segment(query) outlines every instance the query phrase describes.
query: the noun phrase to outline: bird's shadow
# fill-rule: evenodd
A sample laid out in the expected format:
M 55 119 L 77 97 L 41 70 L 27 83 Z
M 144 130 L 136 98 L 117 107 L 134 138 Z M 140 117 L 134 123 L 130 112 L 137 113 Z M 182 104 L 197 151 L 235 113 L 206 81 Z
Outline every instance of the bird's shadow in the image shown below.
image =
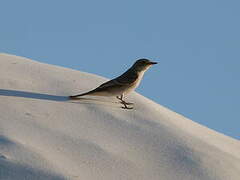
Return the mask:
M 121 103 L 119 102 L 117 102 L 109 100 L 103 99 L 102 98 L 100 99 L 94 98 L 90 97 L 92 98 L 86 97 L 87 98 L 83 97 L 79 97 L 79 98 L 70 99 L 71 104 L 72 103 L 83 104 L 94 104 L 98 105 L 96 104 L 103 105 L 117 105 Z
M 19 97 L 33 99 L 45 100 L 52 101 L 63 102 L 67 102 L 81 104 L 102 104 L 100 105 L 120 104 L 117 102 L 113 102 L 102 99 L 92 98 L 88 98 L 80 97 L 82 98 L 71 99 L 67 96 L 62 96 L 46 94 L 41 93 L 31 92 L 16 90 L 4 89 L 0 89 L 0 96 Z
M 65 96 L 61 96 L 45 94 L 41 93 L 30 92 L 17 90 L 1 89 L 0 90 L 0 96 L 4 96 L 19 97 L 34 99 L 46 100 L 55 101 L 65 101 L 69 100 L 69 97 Z

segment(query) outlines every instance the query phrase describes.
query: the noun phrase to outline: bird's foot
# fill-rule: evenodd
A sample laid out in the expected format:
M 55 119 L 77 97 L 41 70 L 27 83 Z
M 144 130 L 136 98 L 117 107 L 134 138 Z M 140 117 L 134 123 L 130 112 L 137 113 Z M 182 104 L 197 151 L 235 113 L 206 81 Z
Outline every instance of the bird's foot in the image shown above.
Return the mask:
M 121 107 L 124 109 L 133 109 L 133 107 L 126 106 L 129 105 L 133 105 L 133 103 L 128 103 L 124 101 L 119 102 L 125 106 Z
M 126 106 L 122 107 L 122 109 L 129 109 L 129 110 L 134 108 L 132 107 L 124 107 Z
M 120 101 L 121 104 L 132 105 L 135 103 L 128 102 L 123 101 L 125 102 L 121 101 Z
M 121 101 L 119 102 L 125 106 L 121 108 L 126 109 L 133 109 L 133 107 L 126 106 L 129 105 L 133 105 L 133 103 L 124 101 L 123 99 L 123 95 L 119 96 L 117 96 L 115 97 Z

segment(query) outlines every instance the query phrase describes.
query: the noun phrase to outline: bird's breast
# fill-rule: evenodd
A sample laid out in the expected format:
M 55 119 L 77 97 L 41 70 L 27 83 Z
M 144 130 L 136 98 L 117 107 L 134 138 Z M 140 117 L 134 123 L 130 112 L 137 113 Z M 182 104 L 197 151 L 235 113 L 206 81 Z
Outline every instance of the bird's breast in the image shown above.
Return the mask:
M 143 77 L 145 70 L 144 72 L 140 72 L 138 75 L 138 77 L 136 81 L 134 83 L 135 88 L 137 88 L 139 85 Z
M 142 72 L 138 74 L 138 77 L 134 83 L 125 90 L 124 94 L 127 94 L 135 90 L 139 85 L 143 77 L 144 73 L 145 72 Z

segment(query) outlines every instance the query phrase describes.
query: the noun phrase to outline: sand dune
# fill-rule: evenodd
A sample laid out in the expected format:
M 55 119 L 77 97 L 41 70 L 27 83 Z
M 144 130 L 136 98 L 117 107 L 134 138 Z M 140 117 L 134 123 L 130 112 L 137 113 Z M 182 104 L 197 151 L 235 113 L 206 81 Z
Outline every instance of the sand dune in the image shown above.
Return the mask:
M 95 75 L 55 66 L 44 64 L 24 58 L 0 53 L 0 176 L 0 180 L 36 180 L 40 179 L 49 180 L 75 179 L 88 180 L 239 180 L 240 174 L 240 145 L 239 141 L 202 126 L 136 93 L 132 93 L 128 99 L 135 103 L 133 110 L 123 110 L 115 98 L 89 97 L 77 101 L 69 100 L 66 96 L 89 90 L 101 84 L 106 79 Z

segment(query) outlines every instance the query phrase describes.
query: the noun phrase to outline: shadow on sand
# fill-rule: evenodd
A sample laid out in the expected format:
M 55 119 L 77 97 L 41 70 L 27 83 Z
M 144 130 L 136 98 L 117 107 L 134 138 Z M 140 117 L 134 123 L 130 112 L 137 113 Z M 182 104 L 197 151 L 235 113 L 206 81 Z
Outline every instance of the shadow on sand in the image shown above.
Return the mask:
M 92 98 L 78 97 L 80 98 L 70 99 L 71 104 L 72 103 L 81 104 L 91 104 L 100 105 L 109 106 L 113 107 L 114 105 L 116 106 L 120 104 L 119 102 L 115 102 L 110 100 L 102 99 Z
M 32 99 L 46 100 L 51 101 L 63 102 L 68 101 L 69 103 L 84 104 L 88 104 L 99 105 L 110 106 L 117 105 L 120 103 L 118 102 L 114 102 L 102 99 L 92 98 L 88 98 L 80 97 L 82 98 L 71 99 L 67 96 L 59 96 L 55 95 L 45 94 L 40 93 L 23 91 L 15 90 L 4 89 L 0 89 L 0 97 L 3 96 L 16 97 L 20 97 Z
M 47 100 L 54 101 L 66 101 L 70 99 L 66 96 L 61 96 L 45 94 L 40 93 L 30 92 L 15 90 L 0 89 L 0 96 L 4 96 L 21 97 L 35 99 Z

